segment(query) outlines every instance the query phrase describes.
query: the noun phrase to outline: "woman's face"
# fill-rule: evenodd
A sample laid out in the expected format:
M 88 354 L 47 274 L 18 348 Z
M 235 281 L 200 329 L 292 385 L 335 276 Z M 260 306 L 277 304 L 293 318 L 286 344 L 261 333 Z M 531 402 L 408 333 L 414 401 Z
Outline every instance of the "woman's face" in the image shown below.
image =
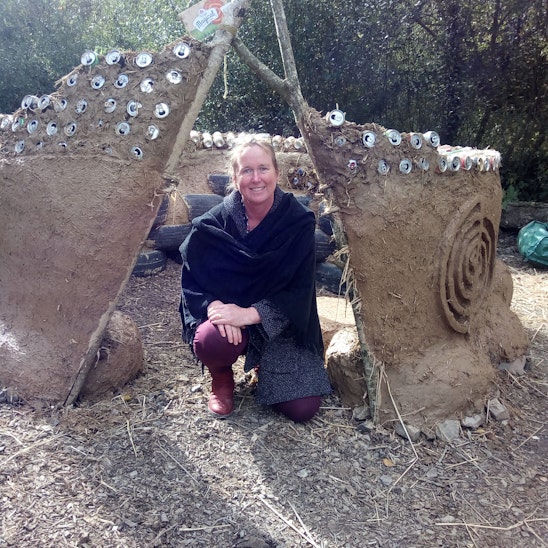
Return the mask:
M 244 149 L 240 156 L 236 166 L 235 174 L 235 184 L 241 195 L 245 206 L 272 205 L 278 178 L 278 173 L 274 165 L 270 154 L 258 145 L 251 145 Z

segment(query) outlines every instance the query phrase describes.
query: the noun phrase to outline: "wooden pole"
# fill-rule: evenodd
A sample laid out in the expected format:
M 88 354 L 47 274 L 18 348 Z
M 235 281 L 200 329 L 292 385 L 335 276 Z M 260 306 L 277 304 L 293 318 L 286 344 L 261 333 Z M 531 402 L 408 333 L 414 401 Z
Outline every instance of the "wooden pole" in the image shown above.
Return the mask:
M 163 175 L 165 179 L 179 183 L 180 179 L 178 168 L 181 156 L 192 129 L 209 91 L 218 72 L 231 43 L 243 21 L 245 11 L 252 0 L 234 0 L 227 5 L 222 23 L 217 30 L 211 43 L 212 49 L 207 67 L 199 83 L 195 97 L 180 127 L 165 167 Z

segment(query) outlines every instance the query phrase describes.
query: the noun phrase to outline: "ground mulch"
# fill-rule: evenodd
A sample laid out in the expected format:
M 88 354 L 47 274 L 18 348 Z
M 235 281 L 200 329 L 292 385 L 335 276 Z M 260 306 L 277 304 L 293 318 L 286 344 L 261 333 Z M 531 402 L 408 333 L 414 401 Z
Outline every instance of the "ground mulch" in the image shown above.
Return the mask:
M 534 269 L 518 255 L 514 233 L 500 233 L 499 256 L 509 266 L 514 282 L 513 308 L 519 316 L 532 342 L 524 376 L 500 371 L 493 393 L 510 409 L 510 419 L 499 423 L 491 419 L 477 430 L 464 430 L 458 441 L 449 444 L 423 438 L 414 445 L 394 434 L 390 424 L 371 429 L 353 419 L 336 394 L 325 400 L 319 415 L 308 424 L 296 425 L 253 402 L 252 387 L 238 367 L 237 410 L 229 420 L 216 420 L 207 413 L 209 383 L 180 339 L 180 322 L 177 310 L 180 265 L 170 261 L 165 271 L 151 278 L 131 278 L 118 307 L 138 324 L 145 347 L 146 372 L 120 392 L 100 401 L 82 401 L 68 408 L 36 411 L 22 403 L 0 402 L 0 546 L 80 547 L 298 547 L 431 546 L 484 547 L 546 546 L 548 542 L 546 404 L 548 360 L 548 271 Z

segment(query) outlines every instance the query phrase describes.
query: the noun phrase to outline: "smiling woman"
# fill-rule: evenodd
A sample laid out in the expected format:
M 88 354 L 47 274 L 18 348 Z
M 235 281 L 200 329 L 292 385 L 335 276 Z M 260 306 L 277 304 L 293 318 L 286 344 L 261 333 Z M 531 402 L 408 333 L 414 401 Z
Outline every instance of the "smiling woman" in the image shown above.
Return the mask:
M 278 171 L 274 150 L 269 142 L 252 136 L 234 146 L 232 161 L 234 188 L 221 204 L 193 221 L 193 228 L 180 250 L 183 261 L 181 312 L 184 338 L 191 346 L 196 356 L 211 371 L 212 387 L 208 406 L 211 412 L 220 417 L 229 416 L 234 410 L 232 365 L 240 355 L 246 354 L 245 369 L 257 371 L 259 380 L 256 392 L 257 403 L 273 406 L 294 421 L 303 422 L 313 417 L 319 408 L 322 396 L 331 392 L 323 358 L 323 345 L 316 305 L 315 284 L 315 216 L 291 194 L 283 192 L 277 185 Z
M 253 230 L 264 218 L 273 205 L 274 199 L 274 193 L 277 186 L 279 172 L 274 150 L 267 141 L 253 137 L 243 141 L 234 148 L 232 155 L 232 164 L 234 187 L 241 194 L 247 220 L 247 231 Z

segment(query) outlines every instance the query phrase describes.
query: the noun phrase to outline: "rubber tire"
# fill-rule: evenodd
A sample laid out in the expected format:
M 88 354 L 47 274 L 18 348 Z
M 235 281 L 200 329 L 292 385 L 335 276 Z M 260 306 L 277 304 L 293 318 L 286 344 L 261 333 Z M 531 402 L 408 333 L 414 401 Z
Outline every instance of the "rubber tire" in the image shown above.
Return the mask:
M 324 262 L 317 265 L 316 270 L 316 285 L 318 289 L 324 289 L 336 295 L 344 295 L 346 288 L 345 283 L 340 289 L 339 287 L 342 276 L 342 270 L 337 266 L 331 263 Z
M 310 205 L 312 201 L 312 197 L 308 195 L 294 195 L 297 200 L 298 201 L 307 208 L 310 209 Z
M 159 208 L 152 226 L 152 230 L 159 226 L 164 224 L 167 218 L 169 205 L 169 197 L 166 193 L 162 199 Z
M 182 265 L 183 261 L 180 253 L 178 249 L 176 250 L 170 250 L 166 251 L 166 255 L 169 261 L 170 260 L 171 260 L 180 265 Z
M 318 225 L 321 230 L 326 234 L 330 236 L 333 235 L 333 230 L 332 226 L 333 218 L 332 214 L 324 214 L 327 207 L 324 202 L 320 202 L 318 209 Z
M 319 229 L 315 229 L 315 250 L 316 262 L 319 263 L 323 262 L 332 254 L 336 251 L 336 245 L 332 238 Z
M 230 182 L 230 175 L 224 174 L 208 174 L 207 178 L 207 182 L 209 187 L 214 194 L 224 197 L 226 194 L 226 189 Z
M 185 224 L 175 225 L 162 225 L 153 230 L 149 234 L 148 239 L 153 248 L 165 251 L 177 251 L 184 240 L 190 232 L 192 225 L 190 222 Z
M 215 194 L 189 194 L 183 195 L 183 199 L 187 205 L 189 221 L 191 221 L 196 218 L 205 213 L 215 206 L 222 202 L 223 198 Z
M 167 257 L 165 252 L 161 250 L 149 249 L 143 249 L 139 254 L 131 275 L 138 277 L 149 277 L 159 273 L 165 269 L 167 261 Z

